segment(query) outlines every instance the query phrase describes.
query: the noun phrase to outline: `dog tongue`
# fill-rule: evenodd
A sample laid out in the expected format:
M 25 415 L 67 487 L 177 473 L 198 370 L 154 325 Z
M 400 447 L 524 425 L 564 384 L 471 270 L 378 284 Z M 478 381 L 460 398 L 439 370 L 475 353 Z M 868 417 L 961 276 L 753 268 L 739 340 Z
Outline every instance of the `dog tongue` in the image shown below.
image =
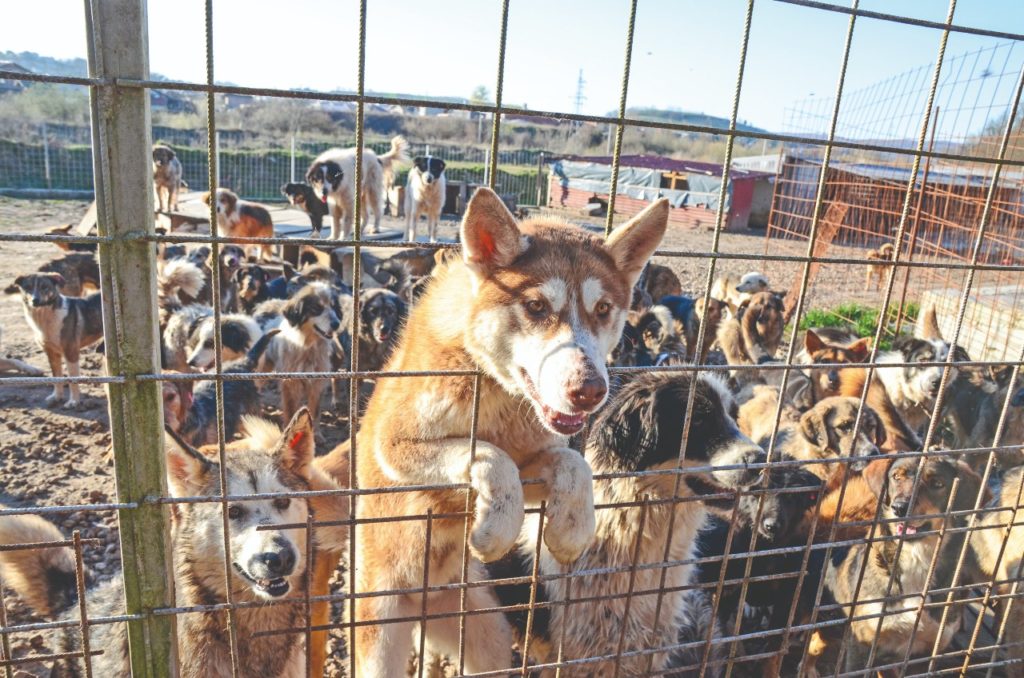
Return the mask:
M 898 523 L 896 526 L 897 535 L 912 535 L 917 533 L 917 528 L 913 526 L 906 523 Z

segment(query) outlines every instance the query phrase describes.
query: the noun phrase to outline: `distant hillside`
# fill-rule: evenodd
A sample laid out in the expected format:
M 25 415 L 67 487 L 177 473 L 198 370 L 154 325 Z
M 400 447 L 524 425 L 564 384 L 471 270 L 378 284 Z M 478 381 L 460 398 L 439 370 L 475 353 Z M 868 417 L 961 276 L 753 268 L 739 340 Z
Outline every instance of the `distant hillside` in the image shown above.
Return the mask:
M 17 52 L 0 50 L 0 62 L 7 61 L 13 62 L 37 74 L 76 77 L 86 77 L 88 73 L 88 65 L 86 60 L 81 58 L 67 59 L 60 59 L 37 54 L 33 52 Z M 151 80 L 167 80 L 167 78 L 157 73 L 151 73 Z
M 662 109 L 651 107 L 632 107 L 627 109 L 628 116 L 646 120 L 712 127 L 728 128 L 729 124 L 728 118 L 701 113 L 690 112 L 677 109 Z M 763 133 L 767 131 L 740 121 L 737 124 L 737 130 L 743 131 Z M 610 112 L 608 116 L 615 116 L 616 112 Z

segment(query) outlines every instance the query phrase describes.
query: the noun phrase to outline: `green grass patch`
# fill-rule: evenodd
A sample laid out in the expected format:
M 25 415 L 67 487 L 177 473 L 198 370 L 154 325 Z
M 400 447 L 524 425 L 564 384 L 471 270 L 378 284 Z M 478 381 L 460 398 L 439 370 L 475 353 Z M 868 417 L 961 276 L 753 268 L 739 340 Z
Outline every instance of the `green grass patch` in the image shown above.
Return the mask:
M 875 337 L 879 322 L 879 309 L 857 304 L 852 303 L 840 305 L 832 309 L 812 309 L 805 313 L 800 324 L 800 330 L 805 331 L 810 328 L 847 328 L 860 337 Z M 879 345 L 882 350 L 890 348 L 894 334 L 910 333 L 919 311 L 918 303 L 908 302 L 905 307 L 901 333 L 895 326 L 895 309 L 890 310 L 887 319 L 888 325 Z

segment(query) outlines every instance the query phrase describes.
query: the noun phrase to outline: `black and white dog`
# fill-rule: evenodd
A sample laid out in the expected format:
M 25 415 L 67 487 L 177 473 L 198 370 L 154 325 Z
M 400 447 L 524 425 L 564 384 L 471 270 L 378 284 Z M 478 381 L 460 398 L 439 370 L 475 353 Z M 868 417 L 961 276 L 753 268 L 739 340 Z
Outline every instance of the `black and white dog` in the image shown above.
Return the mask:
M 324 219 L 328 212 L 328 207 L 326 203 L 317 197 L 316 192 L 310 184 L 291 182 L 282 186 L 282 192 L 287 198 L 291 205 L 307 213 L 310 219 L 312 230 L 312 238 L 320 238 Z M 331 171 L 341 173 L 341 168 L 335 163 L 328 163 L 334 167 Z
M 444 172 L 446 165 L 442 159 L 429 156 L 417 156 L 413 161 L 413 165 L 408 174 L 405 197 L 405 205 L 407 240 L 416 241 L 416 229 L 420 215 L 425 215 L 427 219 L 429 241 L 435 242 L 437 227 L 447 194 L 446 181 Z

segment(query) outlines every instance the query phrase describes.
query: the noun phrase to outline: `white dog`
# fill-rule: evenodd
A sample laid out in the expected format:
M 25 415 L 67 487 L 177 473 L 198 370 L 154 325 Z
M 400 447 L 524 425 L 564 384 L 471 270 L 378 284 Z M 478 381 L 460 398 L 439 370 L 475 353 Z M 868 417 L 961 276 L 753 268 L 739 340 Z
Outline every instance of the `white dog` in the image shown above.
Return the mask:
M 405 205 L 407 240 L 416 241 L 416 230 L 421 213 L 427 217 L 429 241 L 435 243 L 437 227 L 447 194 L 444 171 L 446 166 L 443 160 L 429 156 L 417 156 L 413 161 L 413 166 L 408 175 L 405 197 Z
M 758 272 L 753 271 L 745 274 L 737 281 L 732 275 L 727 275 L 717 278 L 712 286 L 710 296 L 727 304 L 730 317 L 736 317 L 737 310 L 742 303 L 756 293 L 769 290 L 769 281 L 764 275 Z
M 331 238 L 336 239 L 350 237 L 354 218 L 354 181 L 356 149 L 331 148 L 316 158 L 307 171 L 306 180 L 314 189 L 325 204 L 332 197 L 331 212 L 333 220 Z M 405 152 L 408 143 L 402 136 L 396 136 L 391 141 L 391 151 L 378 156 L 369 147 L 363 150 L 361 180 L 362 186 L 361 201 L 363 220 L 365 224 L 368 208 L 374 211 L 374 221 L 368 232 L 372 234 L 379 232 L 384 205 L 384 175 L 391 173 L 395 164 L 409 162 Z

